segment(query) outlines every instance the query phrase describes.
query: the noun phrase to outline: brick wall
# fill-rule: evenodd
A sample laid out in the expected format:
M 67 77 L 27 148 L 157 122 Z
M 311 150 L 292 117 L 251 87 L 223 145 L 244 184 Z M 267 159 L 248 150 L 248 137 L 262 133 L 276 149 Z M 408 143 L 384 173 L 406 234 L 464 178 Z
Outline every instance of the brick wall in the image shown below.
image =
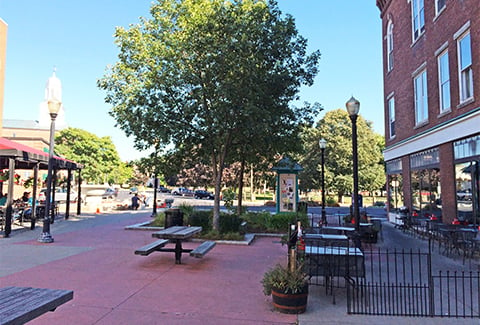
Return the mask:
M 469 21 L 472 51 L 475 99 L 480 97 L 480 60 L 478 55 L 480 48 L 480 2 L 476 0 L 447 0 L 446 9 L 436 17 L 434 1 L 425 1 L 425 32 L 413 43 L 412 39 L 411 4 L 405 0 L 392 0 L 383 6 L 382 17 L 383 34 L 385 37 L 388 20 L 392 21 L 394 25 L 393 33 L 394 37 L 394 69 L 388 72 L 386 68 L 386 38 L 383 39 L 384 73 L 384 87 L 385 107 L 387 107 L 386 99 L 389 94 L 393 93 L 395 98 L 396 118 L 396 135 L 392 140 L 388 136 L 388 111 L 385 110 L 386 145 L 389 146 L 418 133 L 422 132 L 480 106 L 480 101 L 476 100 L 459 108 L 459 91 L 457 55 L 457 45 L 454 34 Z M 451 112 L 439 116 L 438 79 L 437 57 L 435 53 L 444 43 L 448 43 L 451 96 Z M 422 64 L 426 64 L 427 76 L 429 116 L 428 123 L 419 127 L 415 127 L 413 74 Z

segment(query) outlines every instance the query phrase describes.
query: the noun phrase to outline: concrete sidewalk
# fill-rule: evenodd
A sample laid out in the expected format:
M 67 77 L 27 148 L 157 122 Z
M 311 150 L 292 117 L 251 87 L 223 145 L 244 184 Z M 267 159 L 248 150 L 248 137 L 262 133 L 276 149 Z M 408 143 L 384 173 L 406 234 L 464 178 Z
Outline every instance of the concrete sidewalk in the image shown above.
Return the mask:
M 74 290 L 74 299 L 55 310 L 39 317 L 30 324 L 225 324 L 367 324 L 452 324 L 475 324 L 471 319 L 437 319 L 346 315 L 346 295 L 337 289 L 336 304 L 332 304 L 332 296 L 326 296 L 323 287 L 311 286 L 307 312 L 298 316 L 282 314 L 273 310 L 270 297 L 265 297 L 262 292 L 261 278 L 267 269 L 279 262 L 286 263 L 287 247 L 280 245 L 278 238 L 264 237 L 258 238 L 249 246 L 219 244 L 201 260 L 185 255 L 180 266 L 175 264 L 173 253 L 154 253 L 146 257 L 133 255 L 135 249 L 153 241 L 150 231 L 124 230 L 125 226 L 149 220 L 151 213 L 144 211 L 130 211 L 121 213 L 95 214 L 55 222 L 50 229 L 55 242 L 50 244 L 37 243 L 42 227 L 18 233 L 13 233 L 11 238 L 0 238 L 0 287 L 11 286 L 26 286 Z M 185 244 L 194 247 L 195 243 Z

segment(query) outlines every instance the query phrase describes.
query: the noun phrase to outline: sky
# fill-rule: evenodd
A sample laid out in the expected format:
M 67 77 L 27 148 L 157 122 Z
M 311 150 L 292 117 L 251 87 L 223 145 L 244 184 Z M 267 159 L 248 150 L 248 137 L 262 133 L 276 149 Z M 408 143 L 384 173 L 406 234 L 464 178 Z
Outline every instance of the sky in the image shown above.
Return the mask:
M 127 161 L 145 156 L 149 153 L 133 150 L 133 139 L 127 138 L 123 131 L 115 127 L 115 121 L 108 113 L 111 107 L 104 102 L 105 93 L 96 86 L 96 82 L 105 74 L 107 66 L 117 62 L 119 50 L 115 45 L 113 35 L 116 26 L 128 26 L 139 22 L 139 17 L 150 17 L 149 10 L 152 0 L 87 0 L 77 1 L 55 0 L 0 0 L 0 16 L 8 25 L 6 66 L 5 70 L 4 119 L 39 120 L 39 104 L 44 100 L 45 84 L 55 68 L 57 77 L 62 81 L 62 100 L 65 111 L 65 118 L 68 126 L 83 129 L 100 137 L 110 136 L 117 149 L 122 160 Z M 380 13 L 373 0 L 277 0 L 281 12 L 294 16 L 298 32 L 307 39 L 309 52 L 316 50 L 321 52 L 319 71 L 313 86 L 300 88 L 301 101 L 319 102 L 325 109 L 316 119 L 321 119 L 326 111 L 345 107 L 345 103 L 352 95 L 360 101 L 360 115 L 373 123 L 374 132 L 384 134 L 383 110 L 382 55 L 381 22 Z

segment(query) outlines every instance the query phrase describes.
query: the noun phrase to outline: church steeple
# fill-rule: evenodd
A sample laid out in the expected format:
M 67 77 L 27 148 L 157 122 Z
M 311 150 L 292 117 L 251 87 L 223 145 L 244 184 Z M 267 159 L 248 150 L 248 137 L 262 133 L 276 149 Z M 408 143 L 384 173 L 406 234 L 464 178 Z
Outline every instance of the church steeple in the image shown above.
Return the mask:
M 40 128 L 49 128 L 51 119 L 48 109 L 48 105 L 47 104 L 49 100 L 54 100 L 62 102 L 62 105 L 59 112 L 57 116 L 55 125 L 57 130 L 62 129 L 67 127 L 65 120 L 65 114 L 62 98 L 62 85 L 60 79 L 56 75 L 56 67 L 53 70 L 52 76 L 48 78 L 45 88 L 45 97 L 43 101 L 40 105 L 40 111 L 38 123 Z
M 58 101 L 62 102 L 62 88 L 60 80 L 56 77 L 56 67 L 54 67 L 52 75 L 47 81 L 45 89 L 45 101 L 49 101 L 50 100 L 55 99 Z

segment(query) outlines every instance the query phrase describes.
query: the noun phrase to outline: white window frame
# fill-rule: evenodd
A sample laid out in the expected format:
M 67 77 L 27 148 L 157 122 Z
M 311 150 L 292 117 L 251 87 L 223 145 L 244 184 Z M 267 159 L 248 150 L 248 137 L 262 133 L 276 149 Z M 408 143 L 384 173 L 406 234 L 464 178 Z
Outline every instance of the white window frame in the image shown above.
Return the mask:
M 415 126 L 419 125 L 424 124 L 428 121 L 428 99 L 427 76 L 427 71 L 422 69 L 414 78 L 414 85 L 415 117 Z
M 411 0 L 412 7 L 412 35 L 413 41 L 415 41 L 423 34 L 425 30 L 424 7 L 424 0 Z
M 437 57 L 438 72 L 439 92 L 439 102 L 440 114 L 450 110 L 451 106 L 450 80 L 449 63 L 449 59 L 448 50 L 441 52 Z
M 393 58 L 393 49 L 394 45 L 393 40 L 393 24 L 391 20 L 389 20 L 387 26 L 387 36 L 386 40 L 387 44 L 387 71 L 391 71 L 393 68 L 394 63 Z
M 392 97 L 388 98 L 388 103 L 387 101 L 388 109 L 388 118 L 389 122 L 388 126 L 389 130 L 389 137 L 391 138 L 395 137 L 396 133 L 395 126 L 395 103 L 393 95 Z
M 459 81 L 459 94 L 460 104 L 461 104 L 472 99 L 474 95 L 473 82 L 472 55 L 471 48 L 471 41 L 470 30 L 467 31 L 457 38 L 457 49 Z M 462 51 L 468 51 L 467 55 L 465 58 Z M 463 43 L 468 38 L 468 43 Z
M 446 7 L 446 0 L 435 0 L 435 15 L 438 16 Z

